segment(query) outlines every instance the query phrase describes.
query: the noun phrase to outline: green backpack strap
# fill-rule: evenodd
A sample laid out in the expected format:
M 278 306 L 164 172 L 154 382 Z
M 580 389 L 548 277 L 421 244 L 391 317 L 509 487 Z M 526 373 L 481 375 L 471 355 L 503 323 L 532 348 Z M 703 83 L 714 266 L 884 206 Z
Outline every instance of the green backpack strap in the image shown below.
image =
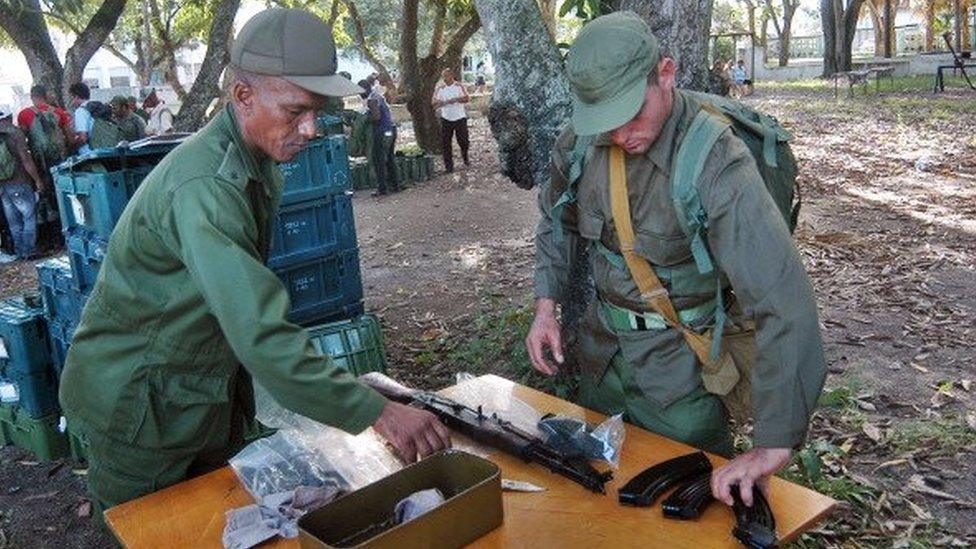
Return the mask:
M 711 353 L 713 358 L 718 358 L 726 318 L 722 278 L 715 266 L 707 246 L 707 216 L 702 204 L 698 186 L 700 177 L 706 162 L 715 144 L 723 132 L 729 128 L 729 123 L 718 116 L 703 109 L 696 115 L 683 138 L 677 153 L 671 177 L 671 193 L 679 224 L 684 232 L 691 240 L 690 245 L 694 260 L 700 274 L 714 273 L 716 293 L 715 327 L 713 334 Z
M 586 154 L 596 136 L 576 136 L 573 148 L 571 152 L 568 169 L 567 186 L 552 208 L 553 231 L 552 236 L 554 242 L 558 244 L 563 241 L 564 233 L 562 218 L 566 207 L 577 201 L 576 189 L 583 170 Z

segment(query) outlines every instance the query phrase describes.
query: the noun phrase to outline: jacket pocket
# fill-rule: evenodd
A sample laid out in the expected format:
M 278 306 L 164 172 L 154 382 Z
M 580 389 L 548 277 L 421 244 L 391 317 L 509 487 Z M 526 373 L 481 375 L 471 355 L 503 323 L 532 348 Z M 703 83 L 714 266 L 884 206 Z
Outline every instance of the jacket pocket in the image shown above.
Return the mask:
M 598 212 L 591 210 L 581 210 L 579 214 L 578 226 L 579 234 L 584 238 L 591 240 L 601 240 L 604 226 L 604 219 Z
M 692 255 L 688 239 L 683 233 L 661 234 L 647 231 L 638 227 L 635 231 L 635 239 L 634 246 L 635 252 L 655 265 L 671 266 L 686 263 L 692 260 Z
M 153 368 L 148 374 L 143 385 L 142 402 L 133 403 L 144 410 L 142 420 L 132 434 L 131 441 L 135 445 L 148 448 L 192 450 L 212 446 L 215 438 L 226 435 L 229 429 L 231 408 L 230 384 L 233 373 L 230 369 L 217 373 L 199 374 L 182 371 L 175 372 L 164 368 Z

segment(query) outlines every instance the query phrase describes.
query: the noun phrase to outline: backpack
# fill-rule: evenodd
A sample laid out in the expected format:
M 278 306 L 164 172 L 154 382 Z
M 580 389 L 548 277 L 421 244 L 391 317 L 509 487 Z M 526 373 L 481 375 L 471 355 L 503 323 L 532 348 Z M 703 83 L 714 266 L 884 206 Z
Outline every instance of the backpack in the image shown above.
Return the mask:
M 9 143 L 9 138 L 11 131 L 17 131 L 15 127 L 8 129 L 0 129 L 0 181 L 5 181 L 11 179 L 17 172 L 19 161 L 14 154 L 13 149 Z
M 123 141 L 122 129 L 112 120 L 112 112 L 111 107 L 103 103 L 96 101 L 89 101 L 85 107 L 89 112 L 93 119 L 92 130 L 88 138 L 88 142 L 91 149 L 112 148 L 116 147 L 120 141 Z
M 60 125 L 60 120 L 52 107 L 44 111 L 34 108 L 35 115 L 33 121 L 28 129 L 28 137 L 31 150 L 35 157 L 46 167 L 55 166 L 65 158 L 67 149 L 65 135 Z

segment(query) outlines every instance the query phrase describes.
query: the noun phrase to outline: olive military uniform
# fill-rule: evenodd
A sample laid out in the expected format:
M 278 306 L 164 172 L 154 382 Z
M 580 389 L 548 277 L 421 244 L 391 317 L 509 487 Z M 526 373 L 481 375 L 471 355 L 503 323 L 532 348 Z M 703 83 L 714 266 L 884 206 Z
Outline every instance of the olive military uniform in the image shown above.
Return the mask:
M 554 238 L 553 206 L 566 187 L 575 135 L 569 128 L 559 136 L 552 157 L 552 182 L 538 193 L 542 216 L 536 234 L 535 297 L 561 300 L 579 238 L 591 244 L 589 253 L 598 299 L 585 314 L 580 334 L 581 403 L 606 413 L 625 412 L 630 422 L 698 447 L 728 455 L 732 451 L 726 416 L 721 400 L 703 390 L 699 362 L 679 331 L 662 327 L 630 326 L 620 321 L 629 311 L 650 312 L 620 256 L 609 196 L 608 163 L 611 142 L 608 132 L 597 136 L 587 154 L 577 189 L 577 199 L 556 222 L 562 225 L 562 238 Z M 718 140 L 702 171 L 699 190 L 708 219 L 708 248 L 728 281 L 728 300 L 733 323 L 742 325 L 745 317 L 755 322 L 759 356 L 753 381 L 755 420 L 754 443 L 764 447 L 795 447 L 802 442 L 826 373 L 813 291 L 785 223 L 768 193 L 746 146 L 728 129 Z M 705 329 L 713 320 L 717 293 L 714 285 L 699 285 L 689 241 L 678 222 L 669 187 L 674 158 L 686 130 L 701 107 L 693 98 L 675 89 L 673 107 L 661 133 L 644 155 L 626 155 L 627 184 L 636 236 L 635 251 L 653 265 L 685 322 Z
M 89 483 L 96 500 L 102 507 L 120 503 L 221 464 L 240 441 L 239 427 L 253 407 L 250 376 L 266 387 L 280 404 L 312 419 L 356 433 L 374 423 L 387 401 L 327 359 L 317 356 L 303 329 L 284 320 L 290 306 L 287 292 L 275 274 L 264 265 L 270 246 L 273 220 L 282 192 L 282 178 L 272 160 L 255 158 L 243 142 L 232 107 L 227 107 L 207 126 L 164 158 L 145 180 L 129 204 L 111 237 L 109 250 L 71 346 L 61 384 L 60 399 L 70 426 L 88 435 L 91 443 Z
M 146 123 L 139 115 L 134 112 L 129 112 L 122 120 L 114 119 L 115 124 L 119 127 L 122 139 L 128 141 L 134 141 L 146 137 Z

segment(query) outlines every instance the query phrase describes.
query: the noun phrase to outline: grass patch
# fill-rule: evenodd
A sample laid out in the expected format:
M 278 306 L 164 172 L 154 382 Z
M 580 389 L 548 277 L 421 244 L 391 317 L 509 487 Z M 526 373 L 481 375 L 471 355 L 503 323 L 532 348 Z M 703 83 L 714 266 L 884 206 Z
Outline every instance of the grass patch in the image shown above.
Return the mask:
M 888 435 L 887 441 L 896 452 L 908 452 L 921 449 L 934 456 L 950 456 L 956 454 L 964 447 L 976 444 L 976 433 L 968 426 L 963 418 L 957 417 L 946 417 L 934 419 L 917 419 L 909 420 L 893 426 Z
M 503 307 L 497 298 L 487 297 L 485 307 L 488 312 L 480 315 L 473 320 L 473 328 L 478 337 L 470 337 L 450 347 L 437 358 L 444 363 L 449 371 L 467 372 L 475 375 L 486 374 L 495 374 L 568 400 L 575 400 L 579 380 L 571 375 L 544 376 L 533 369 L 524 343 L 534 317 L 532 306 L 514 307 Z

